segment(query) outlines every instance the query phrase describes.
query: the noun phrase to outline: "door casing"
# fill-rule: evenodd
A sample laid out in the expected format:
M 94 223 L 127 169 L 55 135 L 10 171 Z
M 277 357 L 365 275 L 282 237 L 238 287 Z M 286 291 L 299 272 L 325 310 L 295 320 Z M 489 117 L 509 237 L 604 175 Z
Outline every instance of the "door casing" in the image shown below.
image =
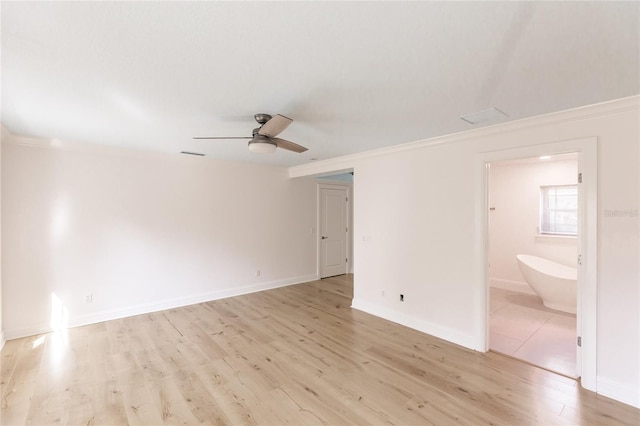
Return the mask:
M 477 187 L 475 204 L 478 221 L 476 240 L 477 250 L 483 254 L 477 266 L 479 276 L 483 277 L 481 287 L 477 289 L 482 308 L 478 310 L 477 335 L 484 336 L 484 342 L 479 342 L 484 351 L 489 350 L 489 298 L 488 237 L 489 225 L 488 178 L 487 165 L 492 162 L 522 158 L 573 152 L 578 152 L 578 173 L 582 175 L 582 183 L 579 183 L 579 229 L 577 243 L 577 250 L 582 264 L 578 266 L 577 336 L 581 336 L 582 345 L 578 350 L 578 373 L 581 377 L 580 383 L 585 389 L 596 391 L 597 319 L 597 144 L 597 137 L 586 138 L 479 153 L 476 167 Z

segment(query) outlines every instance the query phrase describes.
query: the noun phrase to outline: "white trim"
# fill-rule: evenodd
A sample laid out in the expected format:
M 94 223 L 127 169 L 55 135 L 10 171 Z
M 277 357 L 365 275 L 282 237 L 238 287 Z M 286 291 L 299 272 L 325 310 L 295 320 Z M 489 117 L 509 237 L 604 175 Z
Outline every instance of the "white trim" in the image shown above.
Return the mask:
M 350 189 L 352 186 L 352 184 L 348 182 L 328 181 L 327 182 L 319 181 L 318 183 L 317 181 L 318 187 L 320 187 L 332 189 Z
M 69 320 L 68 328 L 82 326 L 101 322 L 170 309 L 232 297 L 299 284 L 320 279 L 318 275 L 314 274 L 255 284 L 242 287 L 215 291 L 196 295 L 131 306 L 120 309 L 109 310 L 85 315 L 80 315 Z M 53 331 L 50 324 L 39 323 L 21 329 L 5 330 L 5 335 L 8 340 L 45 333 Z
M 311 163 L 290 167 L 288 171 L 291 178 L 325 174 L 327 175 L 340 171 L 351 171 L 359 161 L 366 159 L 443 144 L 463 142 L 479 138 L 495 135 L 502 135 L 506 133 L 520 131 L 541 126 L 548 126 L 560 123 L 565 123 L 629 111 L 637 110 L 640 102 L 640 94 L 628 97 L 563 111 L 556 112 L 475 129 L 427 139 L 363 152 Z
M 6 342 L 4 332 L 0 331 L 0 352 L 4 346 L 5 342 Z
M 597 377 L 597 384 L 598 394 L 608 397 L 640 409 L 640 390 L 636 387 L 623 384 L 607 379 L 601 377 Z
M 316 181 L 317 183 L 333 185 L 345 185 L 352 186 L 352 182 L 336 180 L 324 179 L 320 179 L 316 177 Z
M 475 350 L 474 337 L 450 329 L 428 321 L 420 320 L 400 312 L 367 302 L 358 300 L 354 298 L 351 307 L 364 312 L 393 322 L 419 331 L 453 343 L 470 349 Z
M 575 243 L 577 239 L 577 236 L 560 235 L 550 234 L 535 234 L 535 241 L 552 241 L 557 243 L 561 243 L 565 242 L 569 244 Z
M 582 341 L 582 346 L 578 353 L 578 365 L 582 386 L 587 389 L 598 392 L 596 377 L 597 337 L 597 256 L 598 248 L 597 241 L 598 195 L 597 190 L 598 186 L 597 165 L 598 140 L 594 137 L 584 144 L 578 154 L 578 172 L 583 174 L 582 182 L 579 186 L 579 199 L 581 204 L 579 214 L 580 227 L 577 238 L 578 255 L 582 258 L 582 267 L 578 266 L 578 296 L 577 317 L 579 321 L 577 325 L 577 332 Z
M 144 159 L 164 159 L 171 158 L 186 162 L 200 162 L 204 161 L 222 163 L 233 165 L 239 167 L 244 167 L 259 168 L 276 173 L 288 175 L 288 171 L 286 167 L 274 165 L 235 160 L 222 159 L 207 155 L 203 156 L 197 156 L 185 155 L 178 152 L 170 151 L 153 150 L 142 148 L 136 148 L 94 143 L 65 141 L 53 138 L 49 139 L 28 137 L 12 134 L 7 129 L 2 138 L 1 144 L 9 146 L 18 146 L 36 149 L 104 155 L 118 157 Z
M 536 295 L 535 291 L 525 282 L 503 279 L 492 277 L 489 281 L 490 286 L 494 288 L 498 288 L 522 293 Z
M 578 295 L 577 332 L 582 338 L 582 346 L 578 353 L 578 375 L 582 377 L 580 382 L 585 389 L 597 391 L 596 377 L 597 335 L 597 163 L 597 137 L 585 138 L 479 153 L 475 170 L 477 186 L 475 203 L 478 223 L 476 238 L 478 242 L 476 249 L 485 254 L 476 265 L 476 273 L 478 277 L 484 277 L 482 288 L 477 289 L 483 309 L 479 311 L 476 320 L 478 335 L 486 337 L 482 346 L 488 351 L 489 337 L 489 317 L 488 236 L 489 227 L 488 216 L 488 164 L 496 161 L 572 152 L 578 152 L 578 172 L 583 172 L 583 181 L 580 187 L 581 203 L 580 216 L 581 227 L 577 243 L 578 253 L 582 255 L 582 267 L 578 267 Z

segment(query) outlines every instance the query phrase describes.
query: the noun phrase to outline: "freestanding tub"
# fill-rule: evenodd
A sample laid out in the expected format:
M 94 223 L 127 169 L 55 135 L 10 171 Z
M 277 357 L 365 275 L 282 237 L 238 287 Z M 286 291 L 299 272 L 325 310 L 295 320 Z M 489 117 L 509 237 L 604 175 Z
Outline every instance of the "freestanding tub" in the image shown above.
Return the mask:
M 570 267 L 542 258 L 530 255 L 520 254 L 516 256 L 520 270 L 526 281 L 542 300 L 544 305 L 549 308 L 569 313 L 576 314 L 577 298 L 577 269 Z

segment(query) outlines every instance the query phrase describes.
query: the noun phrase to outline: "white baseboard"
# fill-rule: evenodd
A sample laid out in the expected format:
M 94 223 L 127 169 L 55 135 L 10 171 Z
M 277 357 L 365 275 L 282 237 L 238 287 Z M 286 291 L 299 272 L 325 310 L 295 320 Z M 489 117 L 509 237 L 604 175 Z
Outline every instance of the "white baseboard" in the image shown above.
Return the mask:
M 426 321 L 377 305 L 362 301 L 354 298 L 350 307 L 405 326 L 442 339 L 473 350 L 483 351 L 483 348 L 477 348 L 476 341 L 472 336 Z
M 316 273 L 311 275 L 301 276 L 250 285 L 242 287 L 221 290 L 195 295 L 147 303 L 116 309 L 76 316 L 69 319 L 67 326 L 69 328 L 87 325 L 117 319 L 160 311 L 190 305 L 268 290 L 291 285 L 299 284 L 320 279 Z M 19 329 L 5 330 L 5 336 L 7 340 L 47 333 L 53 331 L 50 324 L 37 324 Z
M 525 282 L 516 281 L 497 278 L 490 278 L 489 281 L 490 286 L 495 288 L 499 288 L 512 291 L 523 293 L 536 295 L 532 288 Z
M 0 351 L 1 351 L 6 341 L 5 339 L 4 332 L 2 331 L 0 331 Z
M 631 386 L 612 381 L 601 377 L 596 378 L 597 393 L 615 400 L 632 406 L 640 409 L 640 390 L 638 386 Z

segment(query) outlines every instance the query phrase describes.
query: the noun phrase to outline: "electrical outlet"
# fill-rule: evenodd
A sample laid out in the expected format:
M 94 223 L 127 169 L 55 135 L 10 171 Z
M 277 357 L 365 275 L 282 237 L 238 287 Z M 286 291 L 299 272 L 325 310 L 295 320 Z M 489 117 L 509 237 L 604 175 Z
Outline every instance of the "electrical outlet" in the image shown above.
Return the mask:
M 92 303 L 93 299 L 92 293 L 88 293 L 90 294 L 85 295 L 84 300 L 86 304 Z
M 260 269 L 257 269 L 255 273 L 255 276 L 258 277 L 262 274 L 261 273 Z
M 384 296 L 385 295 L 385 291 L 383 289 L 381 292 L 381 296 Z

